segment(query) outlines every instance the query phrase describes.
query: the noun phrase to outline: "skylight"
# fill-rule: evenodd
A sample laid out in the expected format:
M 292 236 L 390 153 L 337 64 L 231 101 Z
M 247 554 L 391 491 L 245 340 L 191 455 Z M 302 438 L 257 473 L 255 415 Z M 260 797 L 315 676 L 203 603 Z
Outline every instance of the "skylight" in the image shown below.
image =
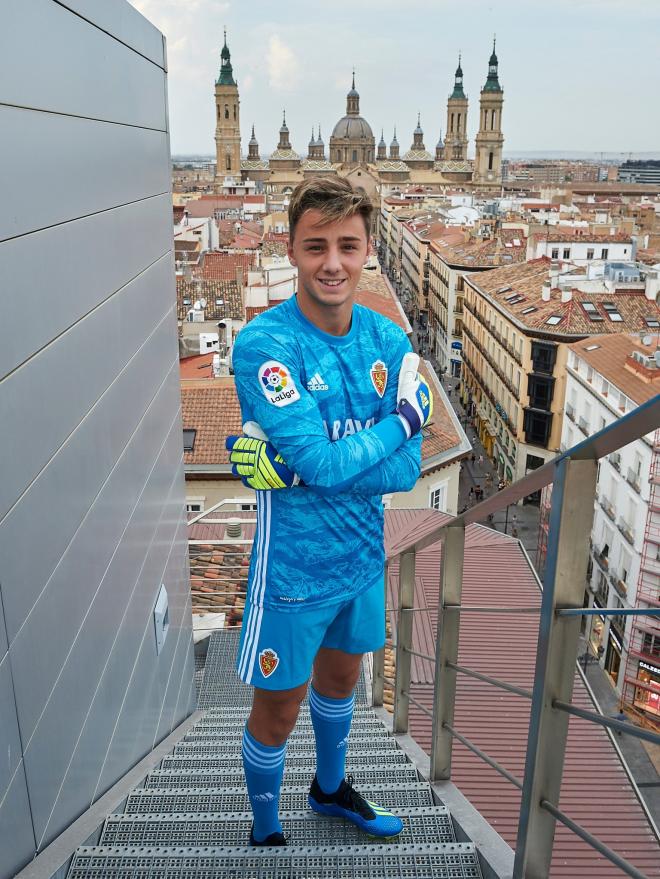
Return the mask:
M 514 292 L 504 297 L 505 301 L 510 302 L 515 298 L 520 294 L 518 294 Z M 508 287 L 507 290 L 511 290 L 511 287 Z
M 656 328 L 660 327 L 660 322 L 657 318 L 646 316 L 644 319 L 648 327 Z
M 588 346 L 583 350 L 587 351 L 591 351 L 599 349 L 601 346 L 597 344 L 593 344 Z
M 604 319 L 602 315 L 598 311 L 593 303 L 588 301 L 584 301 L 582 305 L 588 316 L 592 321 L 603 321 Z
M 184 451 L 188 451 L 192 452 L 194 449 L 195 440 L 196 436 L 196 429 L 183 429 L 183 437 Z
M 529 306 L 524 309 L 520 312 L 524 315 L 529 314 L 537 310 L 536 306 Z
M 616 322 L 621 322 L 623 319 L 617 307 L 614 303 L 610 302 L 604 302 L 603 307 L 608 315 L 611 321 Z
M 495 291 L 499 294 L 501 294 L 509 291 L 513 288 L 510 286 L 505 286 Z
M 546 324 L 553 326 L 557 325 L 562 319 L 562 315 L 551 315 L 546 322 Z
M 511 306 L 512 305 L 517 304 L 523 301 L 524 301 L 525 297 L 519 294 L 518 294 L 514 297 L 509 299 L 507 296 L 507 300 Z

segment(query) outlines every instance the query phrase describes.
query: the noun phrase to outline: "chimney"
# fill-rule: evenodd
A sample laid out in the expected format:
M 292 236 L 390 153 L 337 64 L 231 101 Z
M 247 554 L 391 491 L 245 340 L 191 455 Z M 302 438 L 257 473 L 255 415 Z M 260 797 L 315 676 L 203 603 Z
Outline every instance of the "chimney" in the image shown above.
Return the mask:
M 543 285 L 541 295 L 542 301 L 546 302 L 550 301 L 551 297 L 551 285 L 550 281 L 546 281 Z
M 656 271 L 649 271 L 646 273 L 645 284 L 645 296 L 647 300 L 657 302 L 658 296 L 660 293 L 660 272 Z
M 572 300 L 573 291 L 571 287 L 561 288 L 561 302 L 566 303 Z
M 239 539 L 242 537 L 242 524 L 240 519 L 236 518 L 231 518 L 226 521 L 226 538 Z

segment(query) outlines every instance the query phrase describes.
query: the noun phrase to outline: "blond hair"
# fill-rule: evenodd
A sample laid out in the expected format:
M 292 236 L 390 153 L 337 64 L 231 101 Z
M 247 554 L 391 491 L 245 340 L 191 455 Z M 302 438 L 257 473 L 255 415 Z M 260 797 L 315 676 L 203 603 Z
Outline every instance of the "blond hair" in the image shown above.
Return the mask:
M 326 223 L 339 222 L 357 214 L 363 218 L 368 241 L 370 235 L 373 206 L 365 190 L 361 187 L 354 187 L 348 180 L 335 176 L 331 177 L 314 177 L 306 179 L 296 186 L 292 194 L 288 209 L 290 241 L 294 238 L 295 228 L 303 213 L 308 210 L 319 210 Z

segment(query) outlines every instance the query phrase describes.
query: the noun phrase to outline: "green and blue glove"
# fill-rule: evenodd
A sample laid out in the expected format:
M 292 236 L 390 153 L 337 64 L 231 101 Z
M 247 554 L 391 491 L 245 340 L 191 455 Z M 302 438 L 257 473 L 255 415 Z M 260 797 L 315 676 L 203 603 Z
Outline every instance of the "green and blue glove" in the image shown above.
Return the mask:
M 295 487 L 300 483 L 299 477 L 287 465 L 269 441 L 259 425 L 254 422 L 247 422 L 243 426 L 244 436 L 229 436 L 226 441 L 226 447 L 230 452 L 229 460 L 232 465 L 232 474 L 241 477 L 243 484 L 255 490 L 269 490 Z
M 399 375 L 396 413 L 399 417 L 406 431 L 408 439 L 417 434 L 431 419 L 433 412 L 433 395 L 428 385 L 424 379 L 418 372 L 420 357 L 416 354 L 409 352 L 402 359 Z

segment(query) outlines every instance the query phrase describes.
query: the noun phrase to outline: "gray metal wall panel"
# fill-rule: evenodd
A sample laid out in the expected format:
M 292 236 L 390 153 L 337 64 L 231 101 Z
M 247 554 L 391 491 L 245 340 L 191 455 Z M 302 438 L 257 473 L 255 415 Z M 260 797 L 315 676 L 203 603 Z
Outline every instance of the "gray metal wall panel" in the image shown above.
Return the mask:
M 114 0 L 110 3 L 106 0 L 58 0 L 61 4 L 83 17 L 98 27 L 162 67 L 164 67 L 163 35 L 126 0 Z
M 12 406 L 13 424 L 26 427 L 13 444 L 2 447 L 19 469 L 2 501 L 13 506 L 0 522 L 1 589 L 6 628 L 0 632 L 0 657 L 12 666 L 12 696 L 0 682 L 0 755 L 13 713 L 24 751 L 0 809 L 0 879 L 7 879 L 103 791 L 98 779 L 118 780 L 150 746 L 160 727 L 180 721 L 191 707 L 192 659 L 177 349 L 171 237 L 170 169 L 165 76 L 152 63 L 165 67 L 164 38 L 124 0 L 64 0 L 50 4 L 36 0 L 29 6 L 32 45 L 15 60 L 15 67 L 26 70 L 24 79 L 0 75 L 0 163 L 13 171 L 4 177 L 0 225 L 0 273 L 12 295 L 3 297 L 0 319 L 0 407 Z M 163 651 L 156 657 L 152 639 L 152 606 L 164 566 L 174 621 Z M 2 23 L 18 45 L 26 20 L 22 3 L 10 0 Z M 47 31 L 58 51 L 55 63 L 44 40 Z M 24 410 L 41 408 L 41 419 L 32 422 Z M 5 66 L 12 66 L 13 49 L 5 53 Z M 137 292 L 142 282 L 150 289 L 142 298 Z M 8 100 L 34 106 L 7 106 Z
M 168 567 L 168 560 L 180 523 L 184 518 L 184 509 L 180 503 L 178 467 L 169 459 L 167 473 L 171 479 L 170 494 L 157 510 L 160 518 L 144 559 L 144 564 L 128 597 L 121 601 L 122 619 L 116 624 L 113 644 L 82 725 L 80 737 L 71 756 L 71 764 L 63 780 L 50 833 L 54 832 L 60 819 L 85 807 L 94 794 L 101 795 L 111 785 L 94 790 L 105 766 L 108 754 L 117 742 L 116 730 L 123 716 L 131 727 L 129 737 L 133 745 L 139 740 L 138 731 L 144 712 L 148 710 L 142 688 L 142 701 L 137 703 L 132 711 L 124 711 L 132 682 L 154 672 L 159 660 L 156 652 L 151 615 L 158 586 L 164 581 L 172 594 L 183 586 L 180 567 Z M 110 783 L 114 783 L 129 763 L 124 759 Z M 95 767 L 91 794 L 89 774 L 90 767 Z M 115 705 L 114 713 L 109 717 L 107 705 Z M 175 453 L 180 455 L 180 443 L 176 443 Z M 138 664 L 138 657 L 143 647 L 144 651 Z
M 2 600 L 2 586 L 0 582 L 0 661 L 4 658 L 8 648 L 8 642 L 4 617 L 4 612 Z
M 124 704 L 98 785 L 99 794 L 108 789 L 121 774 L 123 765 L 135 763 L 150 750 L 166 696 L 163 690 L 164 678 L 169 670 L 180 639 L 179 629 L 184 625 L 184 644 L 191 636 L 189 621 L 189 605 L 182 618 L 174 618 L 171 622 L 169 633 L 157 662 L 153 658 L 153 650 L 150 643 L 150 632 L 145 629 L 138 659 L 127 690 Z M 178 576 L 181 569 L 180 552 L 186 545 L 186 526 L 184 518 L 179 525 L 164 575 L 166 582 Z M 192 677 L 192 658 L 189 665 L 185 656 L 186 664 L 179 668 L 175 677 L 182 675 Z M 136 732 L 135 718 L 140 718 Z M 185 712 L 181 716 L 181 720 L 190 712 Z
M 8 791 L 0 799 L 0 877 L 13 877 L 32 857 L 35 850 L 35 843 L 32 825 L 29 800 L 22 763 Z
M 0 244 L 0 275 L 6 292 L 0 299 L 0 326 L 14 327 L 14 331 L 5 335 L 0 351 L 0 379 L 6 375 L 129 282 L 172 248 L 171 198 L 165 194 L 44 230 L 34 235 L 16 238 Z M 66 289 L 66 296 L 53 295 L 53 291 Z M 36 250 L 40 259 L 33 259 Z
M 20 766 L 22 750 L 14 703 L 13 687 L 9 655 L 5 654 L 4 659 L 0 663 L 0 705 L 4 706 L 0 716 L 0 802 L 3 797 Z
M 3 175 L 3 205 L 12 207 L 0 212 L 0 241 L 168 191 L 170 187 L 169 161 L 164 161 L 167 151 L 167 136 L 164 132 L 4 106 L 0 106 L 0 167 L 11 168 L 13 173 Z
M 73 427 L 80 423 L 138 351 L 144 340 L 145 328 L 172 307 L 171 261 L 169 253 L 36 355 L 26 367 L 18 369 L 0 383 L 0 411 L 20 413 L 11 432 L 0 431 L 0 460 L 13 461 L 0 482 L 0 519 L 66 441 Z M 33 401 L 30 407 L 21 407 L 21 401 L 29 398 Z M 62 376 L 70 376 L 70 382 L 62 382 Z
M 19 722 L 24 748 L 29 749 L 31 738 L 81 627 L 102 636 L 106 623 L 104 616 L 90 612 L 90 605 L 99 587 L 113 599 L 113 586 L 103 580 L 118 548 L 130 550 L 130 538 L 124 533 L 132 511 L 144 486 L 144 478 L 153 465 L 154 454 L 172 426 L 172 403 L 178 380 L 178 363 L 171 373 L 150 407 L 114 471 L 95 500 L 84 522 L 33 608 L 24 626 L 10 643 Z M 97 665 L 90 656 L 90 665 L 80 662 L 79 672 L 82 677 L 95 675 Z M 42 497 L 51 510 L 57 499 Z M 130 578 L 130 567 L 125 574 Z
M 166 316 L 141 348 L 130 365 L 121 374 L 13 508 L 0 527 L 0 556 L 3 560 L 3 601 L 8 638 L 11 644 L 43 590 L 49 585 L 52 577 L 60 578 L 68 567 L 74 540 L 84 540 L 90 526 L 85 520 L 107 480 L 119 481 L 123 491 L 135 492 L 135 485 L 126 489 L 123 484 L 131 480 L 133 474 L 121 475 L 129 465 L 120 459 L 163 380 L 161 369 L 167 357 L 171 366 L 175 342 L 172 316 Z M 166 397 L 175 412 L 179 389 L 170 387 Z M 76 604 L 76 581 L 63 588 L 62 601 L 69 593 Z M 115 512 L 110 508 L 96 507 L 97 516 L 102 512 L 111 523 Z M 35 535 L 39 535 L 39 553 L 34 552 Z M 77 576 L 76 561 L 68 576 Z
M 34 792 L 33 818 L 38 844 L 43 846 L 65 827 L 71 814 L 78 812 L 87 805 L 79 784 L 67 786 L 66 797 L 62 796 L 63 786 L 70 778 L 71 769 L 79 754 L 78 746 L 100 681 L 112 651 L 118 627 L 126 623 L 123 615 L 138 577 L 151 600 L 140 609 L 140 621 L 150 623 L 151 612 L 161 583 L 160 577 L 148 581 L 142 570 L 146 552 L 154 539 L 161 504 L 171 484 L 181 453 L 180 425 L 177 417 L 162 451 L 152 470 L 98 591 L 89 608 L 90 616 L 103 621 L 103 627 L 82 626 L 72 642 L 71 648 L 33 736 L 25 748 L 25 766 L 30 790 Z M 99 734 L 93 750 L 86 761 L 78 764 L 79 782 L 83 781 L 91 766 L 99 765 L 105 752 L 102 729 L 111 721 L 105 711 L 105 716 L 96 714 L 94 732 Z M 133 637 L 130 645 L 119 659 L 126 667 L 140 639 Z M 69 722 L 56 739 L 52 740 L 52 730 L 64 712 Z M 57 625 L 67 627 L 67 619 L 57 619 Z M 173 540 L 174 528 L 169 528 L 168 541 Z M 155 660 L 155 638 L 150 639 Z
M 2 27 L 13 37 L 3 45 L 0 60 L 1 101 L 6 104 L 164 130 L 166 126 L 164 71 L 118 41 L 109 39 L 105 33 L 51 0 L 4 0 L 2 7 Z M 140 80 L 140 89 L 132 88 L 136 80 Z M 113 69 L 113 75 L 108 77 L 108 68 Z M 43 69 L 50 71 L 44 78 Z

